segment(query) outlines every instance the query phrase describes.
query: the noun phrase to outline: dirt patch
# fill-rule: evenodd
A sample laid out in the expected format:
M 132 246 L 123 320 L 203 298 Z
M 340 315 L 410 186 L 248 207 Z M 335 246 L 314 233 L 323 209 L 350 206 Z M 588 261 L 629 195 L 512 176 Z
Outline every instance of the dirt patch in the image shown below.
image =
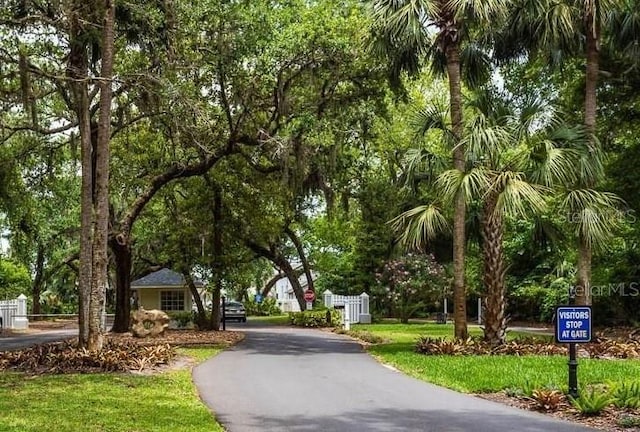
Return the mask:
M 77 319 L 56 319 L 52 320 L 43 320 L 39 321 L 31 320 L 29 322 L 29 330 L 48 330 L 67 329 L 71 329 L 78 328 Z
M 619 424 L 625 418 L 636 418 L 640 419 L 640 412 L 637 410 L 629 410 L 619 409 L 612 406 L 607 408 L 599 416 L 583 416 L 566 400 L 554 411 L 546 411 L 538 409 L 535 401 L 522 397 L 513 397 L 509 396 L 504 392 L 479 394 L 475 396 L 485 399 L 501 403 L 518 408 L 531 411 L 535 411 L 560 419 L 581 424 L 604 431 L 611 432 L 640 432 L 640 427 L 624 427 Z

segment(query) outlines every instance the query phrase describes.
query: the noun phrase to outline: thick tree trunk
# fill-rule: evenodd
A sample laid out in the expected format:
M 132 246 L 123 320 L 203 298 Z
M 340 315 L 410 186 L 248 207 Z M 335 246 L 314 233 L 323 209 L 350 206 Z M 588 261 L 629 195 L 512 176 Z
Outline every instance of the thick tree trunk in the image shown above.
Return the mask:
M 32 300 L 33 298 L 32 313 L 36 315 L 41 314 L 41 309 L 40 298 L 45 278 L 44 269 L 44 246 L 39 241 L 38 246 L 36 260 L 36 264 L 34 281 L 32 287 Z M 35 317 L 35 320 L 39 320 L 41 317 Z
M 505 268 L 502 243 L 504 227 L 501 215 L 495 212 L 497 196 L 492 195 L 486 198 L 481 221 L 482 237 L 482 249 L 484 269 L 483 276 L 483 282 L 486 294 L 484 318 L 484 340 L 492 345 L 502 345 L 506 340 L 505 295 Z
M 261 293 L 263 297 L 266 297 L 269 293 L 275 284 L 282 278 L 287 276 L 284 272 L 280 272 L 274 276 L 266 283 L 262 289 Z M 298 276 L 299 278 L 299 276 L 302 272 L 298 269 L 299 270 L 294 270 Z
M 218 331 L 220 330 L 221 318 L 221 281 L 216 281 L 216 284 L 213 290 L 212 297 L 212 309 L 210 325 L 209 326 L 211 330 Z
M 465 268 L 465 247 L 466 243 L 465 230 L 466 207 L 464 198 L 461 194 L 455 198 L 453 222 L 453 285 L 454 307 L 454 328 L 455 338 L 464 339 L 468 337 L 466 309 Z M 447 70 L 449 82 L 450 105 L 452 128 L 456 143 L 453 153 L 454 168 L 462 173 L 466 171 L 464 148 L 460 143 L 463 133 L 463 121 L 462 100 L 459 45 L 455 42 L 448 44 L 446 48 Z
M 215 285 L 213 294 L 211 326 L 213 330 L 218 331 L 220 328 L 220 300 L 222 287 L 223 253 L 223 212 L 223 203 L 222 190 L 218 184 L 212 183 L 213 193 L 213 217 L 214 221 L 213 244 L 213 267 Z
M 304 291 L 298 279 L 299 273 L 295 271 L 288 261 L 283 257 L 279 261 L 279 266 L 281 270 L 285 273 L 291 284 L 295 295 L 300 307 L 302 311 L 306 310 L 306 301 L 304 298 Z
M 306 302 L 304 299 L 304 292 L 298 279 L 299 274 L 291 265 L 283 254 L 276 249 L 275 245 L 271 245 L 267 248 L 256 243 L 250 240 L 245 240 L 245 242 L 248 247 L 257 254 L 269 260 L 275 264 L 277 268 L 285 274 L 289 280 L 301 310 L 306 310 Z
M 131 286 L 132 254 L 130 237 L 122 232 L 116 236 L 112 237 L 110 242 L 111 250 L 113 254 L 115 266 L 116 285 L 115 306 L 115 313 L 114 322 L 111 331 L 115 333 L 124 333 L 129 331 L 131 310 Z
M 268 295 L 277 282 L 279 280 L 286 276 L 283 272 L 279 272 L 270 279 L 269 280 L 263 287 L 261 293 L 262 296 L 265 297 Z
M 88 336 L 89 330 L 88 321 L 92 274 L 93 256 L 93 166 L 92 162 L 93 150 L 91 136 L 90 111 L 90 101 L 88 89 L 88 61 L 84 30 L 82 25 L 83 19 L 81 15 L 82 4 L 79 2 L 72 5 L 73 9 L 71 16 L 70 43 L 70 51 L 68 61 L 67 74 L 71 80 L 71 87 L 75 112 L 78 120 L 81 146 L 81 169 L 82 173 L 81 192 L 81 208 L 80 261 L 78 283 L 78 290 L 79 308 L 78 312 L 79 332 L 79 347 L 86 347 L 88 343 Z
M 108 280 L 109 188 L 109 154 L 113 67 L 114 45 L 115 6 L 112 0 L 105 0 L 105 15 L 103 23 L 102 66 L 100 79 L 98 85 L 100 89 L 100 112 L 98 122 L 98 132 L 96 152 L 95 216 L 92 283 L 89 311 L 89 328 L 88 349 L 94 351 L 102 350 L 104 340 L 103 335 L 102 316 L 105 304 L 105 298 Z
M 597 106 L 597 86 L 599 70 L 599 28 L 598 23 L 593 11 L 586 11 L 585 18 L 586 53 L 585 91 L 584 114 L 584 126 L 588 135 L 589 144 L 592 148 L 598 145 L 595 138 L 596 128 Z M 576 303 L 583 305 L 590 305 L 592 301 L 590 284 L 592 251 L 588 241 L 580 234 L 578 241 L 578 255 L 576 289 Z M 593 184 L 586 184 L 585 187 L 593 187 Z
M 309 263 L 301 241 L 295 233 L 290 227 L 286 227 L 285 232 L 290 239 L 294 245 L 301 261 L 303 268 L 304 273 L 307 280 L 307 288 L 315 292 L 314 282 Z
M 206 311 L 199 292 L 191 275 L 189 271 L 183 269 L 182 273 L 185 279 L 187 285 L 193 298 L 196 305 L 197 314 L 195 320 L 197 325 L 200 330 L 209 329 L 209 323 L 207 323 Z

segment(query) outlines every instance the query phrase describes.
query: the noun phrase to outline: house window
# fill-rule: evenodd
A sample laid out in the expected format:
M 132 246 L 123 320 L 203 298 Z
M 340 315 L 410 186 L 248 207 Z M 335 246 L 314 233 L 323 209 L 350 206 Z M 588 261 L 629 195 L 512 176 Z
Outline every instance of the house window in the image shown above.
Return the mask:
M 161 291 L 160 304 L 161 310 L 166 311 L 181 311 L 185 310 L 185 298 L 184 291 Z

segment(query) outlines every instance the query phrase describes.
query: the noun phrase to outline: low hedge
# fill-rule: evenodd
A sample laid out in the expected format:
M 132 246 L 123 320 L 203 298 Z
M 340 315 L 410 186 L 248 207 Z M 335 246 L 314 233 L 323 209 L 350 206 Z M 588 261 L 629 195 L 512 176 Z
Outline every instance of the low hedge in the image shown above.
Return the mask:
M 330 327 L 338 325 L 341 323 L 342 315 L 340 311 L 333 309 L 321 309 L 319 310 L 308 310 L 300 312 L 290 312 L 289 317 L 292 325 L 304 327 Z

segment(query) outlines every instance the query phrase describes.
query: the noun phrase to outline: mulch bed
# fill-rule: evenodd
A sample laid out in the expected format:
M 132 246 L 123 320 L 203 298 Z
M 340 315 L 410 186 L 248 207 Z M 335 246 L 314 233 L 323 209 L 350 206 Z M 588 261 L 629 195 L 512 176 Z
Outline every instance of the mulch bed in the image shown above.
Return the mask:
M 223 345 L 224 346 L 234 345 L 244 339 L 244 333 L 233 331 L 208 331 L 186 330 L 166 330 L 164 334 L 158 337 L 144 338 L 133 337 L 131 333 L 124 333 L 120 334 L 114 333 L 107 333 L 106 336 L 110 340 L 122 342 L 133 342 L 139 344 L 149 345 L 158 344 L 168 344 L 174 346 Z
M 546 411 L 538 409 L 535 402 L 526 398 L 508 396 L 505 392 L 499 392 L 497 393 L 490 393 L 478 394 L 475 396 L 485 399 L 522 409 L 539 412 L 556 418 L 585 425 L 600 430 L 610 432 L 640 432 L 640 428 L 636 427 L 628 428 L 624 428 L 618 424 L 619 420 L 625 417 L 640 417 L 640 412 L 632 410 L 619 409 L 613 406 L 608 407 L 599 416 L 583 416 L 566 400 L 556 411 Z
M 106 333 L 104 347 L 101 352 L 91 352 L 77 347 L 77 341 L 71 338 L 65 341 L 41 344 L 20 350 L 0 352 L 0 370 L 13 370 L 33 374 L 53 374 L 119 372 L 153 373 L 173 368 L 177 366 L 190 364 L 189 360 L 177 354 L 175 347 L 194 346 L 207 346 L 226 347 L 239 342 L 244 338 L 244 334 L 239 332 L 225 331 L 167 330 L 163 335 L 151 338 L 137 338 L 128 333 L 120 334 Z

